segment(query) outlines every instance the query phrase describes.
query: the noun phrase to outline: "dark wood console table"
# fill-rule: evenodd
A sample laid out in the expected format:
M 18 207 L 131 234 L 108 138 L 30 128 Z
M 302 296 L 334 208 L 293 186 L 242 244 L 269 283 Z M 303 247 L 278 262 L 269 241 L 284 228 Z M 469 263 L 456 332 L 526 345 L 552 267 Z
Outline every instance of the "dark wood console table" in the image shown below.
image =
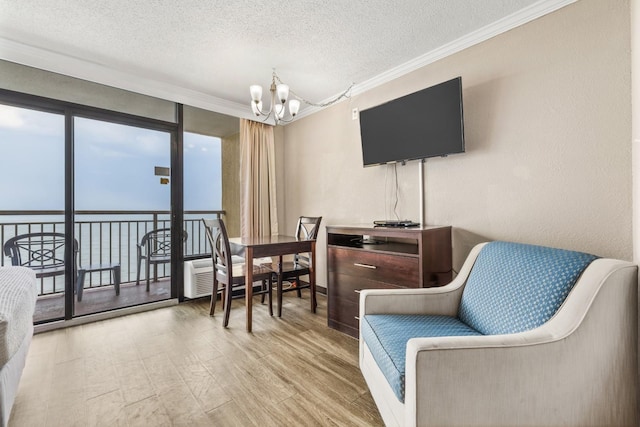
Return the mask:
M 359 291 L 363 289 L 432 287 L 445 285 L 452 280 L 452 259 L 451 226 L 429 226 L 408 228 L 379 227 L 352 225 L 354 226 L 327 226 L 327 262 L 328 326 L 358 338 Z

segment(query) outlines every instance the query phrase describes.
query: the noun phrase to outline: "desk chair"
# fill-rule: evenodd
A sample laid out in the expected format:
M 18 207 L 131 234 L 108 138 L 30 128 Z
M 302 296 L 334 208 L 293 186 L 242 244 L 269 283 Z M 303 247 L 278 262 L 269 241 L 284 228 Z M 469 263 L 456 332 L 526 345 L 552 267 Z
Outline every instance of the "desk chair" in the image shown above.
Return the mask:
M 234 288 L 246 287 L 245 278 L 245 264 L 241 262 L 234 262 L 226 229 L 222 219 L 202 219 L 207 237 L 212 248 L 213 276 L 213 285 L 210 309 L 210 316 L 214 315 L 215 307 L 218 293 L 221 292 L 221 300 L 223 304 L 224 315 L 223 326 L 227 328 L 229 321 L 232 297 Z M 269 313 L 273 316 L 271 283 L 274 278 L 272 269 L 260 265 L 253 265 L 253 279 L 262 283 L 261 289 L 253 294 L 267 294 L 269 302 Z M 219 290 L 218 283 L 225 285 Z
M 281 317 L 282 307 L 283 292 L 296 291 L 299 298 L 301 298 L 301 289 L 310 288 L 310 283 L 302 284 L 300 277 L 304 276 L 309 274 L 310 258 L 309 253 L 299 253 L 294 255 L 293 262 L 282 262 L 282 258 L 280 258 L 280 264 L 277 269 L 277 289 L 278 317 Z M 322 217 L 310 217 L 300 216 L 296 228 L 296 235 L 299 240 L 316 240 Z M 289 281 L 291 286 L 283 290 L 283 281 Z M 317 306 L 315 295 L 311 295 L 315 306 Z

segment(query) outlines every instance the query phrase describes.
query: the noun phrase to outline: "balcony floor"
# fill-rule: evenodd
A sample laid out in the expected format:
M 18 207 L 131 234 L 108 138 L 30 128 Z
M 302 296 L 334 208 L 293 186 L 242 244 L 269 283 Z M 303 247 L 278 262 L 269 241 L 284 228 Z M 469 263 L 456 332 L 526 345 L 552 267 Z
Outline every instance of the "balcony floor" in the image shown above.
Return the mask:
M 155 282 L 150 282 L 150 291 L 146 293 L 146 282 L 142 282 L 137 287 L 134 282 L 121 284 L 120 295 L 116 297 L 113 285 L 84 290 L 82 301 L 78 303 L 76 298 L 75 311 L 76 316 L 95 313 L 169 299 L 170 295 L 170 279 L 166 278 Z M 39 297 L 37 301 L 34 316 L 34 323 L 64 318 L 64 293 L 54 295 Z

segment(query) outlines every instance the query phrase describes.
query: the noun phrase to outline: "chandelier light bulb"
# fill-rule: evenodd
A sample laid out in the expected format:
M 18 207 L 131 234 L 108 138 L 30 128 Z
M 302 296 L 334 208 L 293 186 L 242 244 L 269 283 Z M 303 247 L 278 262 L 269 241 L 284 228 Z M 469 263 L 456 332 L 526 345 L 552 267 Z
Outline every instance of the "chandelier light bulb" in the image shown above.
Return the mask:
M 275 110 L 276 116 L 279 120 L 283 119 L 285 111 L 285 109 L 283 105 L 281 104 L 275 104 Z
M 259 85 L 251 85 L 250 88 L 251 97 L 254 103 L 258 103 L 261 99 L 262 95 L 262 87 Z
M 297 114 L 299 110 L 300 106 L 300 101 L 296 99 L 293 99 L 289 101 L 289 111 L 292 117 L 295 117 Z
M 276 91 L 277 89 L 278 98 L 283 105 L 286 101 L 289 95 L 289 86 L 285 84 L 279 84 L 278 83 Z
M 251 105 L 253 113 L 257 116 L 259 116 L 261 115 L 262 107 L 262 101 L 258 101 L 257 103 L 255 102 L 251 102 Z

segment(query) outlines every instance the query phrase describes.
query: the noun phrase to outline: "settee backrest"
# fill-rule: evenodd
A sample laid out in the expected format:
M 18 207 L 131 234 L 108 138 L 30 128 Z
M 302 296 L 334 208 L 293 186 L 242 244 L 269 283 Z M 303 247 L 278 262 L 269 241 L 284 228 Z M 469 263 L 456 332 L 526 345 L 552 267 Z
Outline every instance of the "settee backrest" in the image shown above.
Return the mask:
M 462 297 L 458 315 L 460 320 L 485 335 L 517 333 L 535 328 L 545 323 L 554 315 L 565 299 L 586 267 L 598 257 L 585 253 L 532 245 L 496 241 L 488 244 L 481 250 L 468 277 Z

